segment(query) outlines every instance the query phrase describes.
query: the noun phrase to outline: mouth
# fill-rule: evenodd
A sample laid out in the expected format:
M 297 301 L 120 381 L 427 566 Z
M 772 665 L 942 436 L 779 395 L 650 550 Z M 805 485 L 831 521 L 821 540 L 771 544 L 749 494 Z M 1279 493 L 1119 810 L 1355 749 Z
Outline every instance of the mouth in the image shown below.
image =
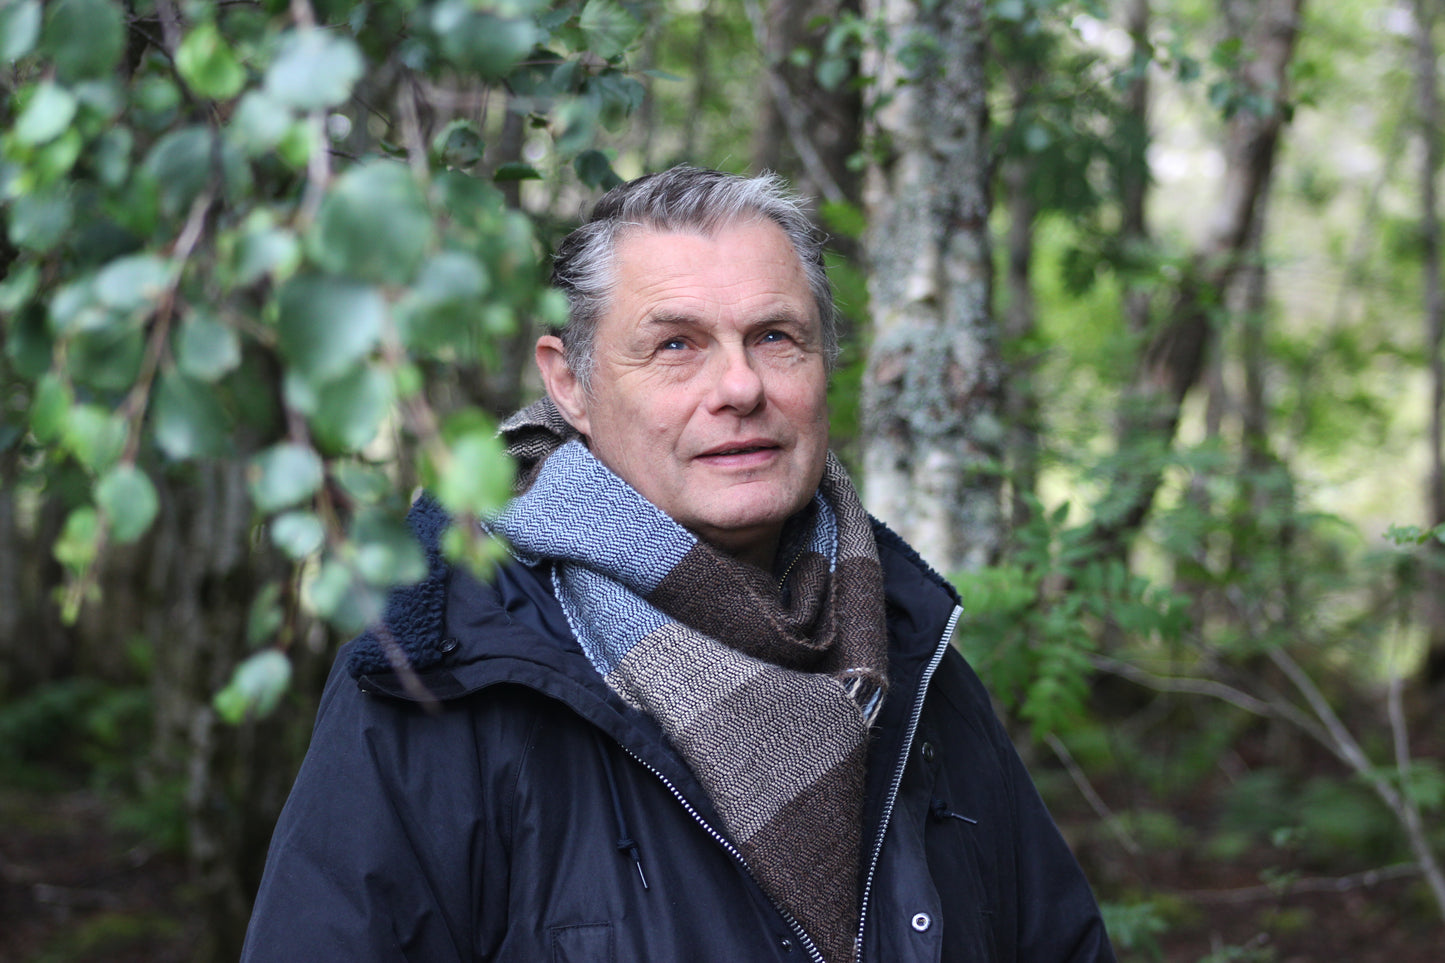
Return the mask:
M 702 453 L 699 457 L 709 459 L 744 458 L 748 456 L 774 452 L 781 448 L 777 443 L 769 440 L 749 439 L 747 440 L 717 446 Z

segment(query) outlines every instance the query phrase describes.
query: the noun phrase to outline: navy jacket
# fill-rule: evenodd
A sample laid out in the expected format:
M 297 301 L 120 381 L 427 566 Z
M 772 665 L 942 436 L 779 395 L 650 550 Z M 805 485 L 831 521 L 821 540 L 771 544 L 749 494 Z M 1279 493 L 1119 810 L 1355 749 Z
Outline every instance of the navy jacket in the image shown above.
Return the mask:
M 434 551 L 441 516 L 427 508 L 419 518 L 434 561 L 432 577 L 394 598 L 387 617 L 394 638 L 365 637 L 347 646 L 327 683 L 311 747 L 276 829 L 243 954 L 245 963 L 268 961 L 690 961 L 800 961 L 818 958 L 811 942 L 763 893 L 729 840 L 703 789 L 651 718 L 630 707 L 609 689 L 579 649 L 542 571 L 506 564 L 489 585 L 445 568 Z M 869 753 L 864 839 L 862 960 L 880 963 L 945 960 L 1056 963 L 1114 960 L 1091 892 L 994 715 L 979 680 L 949 643 L 960 612 L 951 589 L 891 532 L 879 526 L 890 635 L 890 690 Z M 392 645 L 406 649 L 432 702 L 425 702 L 390 667 Z

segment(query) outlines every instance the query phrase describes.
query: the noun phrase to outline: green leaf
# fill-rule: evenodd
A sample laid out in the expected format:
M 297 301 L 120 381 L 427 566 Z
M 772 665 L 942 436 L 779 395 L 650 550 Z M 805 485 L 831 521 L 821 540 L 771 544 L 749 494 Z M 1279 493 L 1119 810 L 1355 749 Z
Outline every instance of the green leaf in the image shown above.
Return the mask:
M 154 146 L 144 162 L 143 169 L 158 184 L 162 208 L 172 216 L 182 213 L 210 182 L 212 170 L 212 135 L 206 127 L 192 126 L 173 131 L 165 136 Z
M 115 188 L 120 187 L 129 175 L 131 170 L 131 153 L 134 142 L 134 137 L 130 129 L 125 127 L 113 127 L 105 132 L 94 142 L 89 159 L 94 168 L 101 183 L 108 187 Z
M 354 462 L 340 462 L 335 466 L 334 477 L 350 496 L 358 501 L 370 504 L 380 500 L 393 490 L 393 484 L 384 471 Z
M 48 4 L 41 38 L 41 51 L 51 59 L 61 82 L 103 77 L 115 69 L 124 51 L 125 27 L 121 6 L 109 0 L 57 0 Z
M 450 459 L 444 470 L 440 472 L 433 487 L 441 503 L 454 513 L 485 514 L 496 510 L 510 498 L 515 466 L 494 431 L 479 426 L 463 433 L 450 443 Z
M 386 305 L 380 294 L 369 286 L 334 278 L 307 275 L 296 277 L 286 283 L 279 293 L 279 341 L 282 354 L 301 376 L 319 384 L 343 374 L 371 351 L 380 337 L 386 317 Z
M 30 429 L 36 440 L 45 446 L 59 440 L 62 435 L 70 409 L 75 399 L 68 384 L 52 372 L 46 372 L 37 385 L 30 409 Z
M 31 301 L 37 290 L 39 278 L 39 266 L 32 261 L 18 265 L 11 263 L 9 275 L 0 281 L 0 314 L 13 315 Z
M 581 96 L 563 102 L 555 111 L 555 128 L 558 132 L 555 138 L 556 151 L 565 157 L 573 155 L 586 148 L 595 140 L 600 119 L 601 108 L 599 99 L 594 96 Z
M 68 234 L 73 222 L 73 206 L 69 196 L 63 189 L 55 188 L 22 195 L 14 200 L 10 206 L 8 230 L 9 239 L 15 247 L 37 253 L 47 253 L 56 247 Z
M 373 586 L 388 587 L 399 584 L 414 583 L 425 577 L 428 569 L 424 552 L 414 536 L 403 521 L 380 509 L 366 509 L 358 515 L 352 527 L 351 536 L 355 552 L 355 570 L 360 577 Z
M 433 243 L 434 225 L 423 195 L 409 169 L 398 163 L 378 159 L 352 168 L 338 179 L 322 204 L 316 224 L 307 237 L 307 250 L 319 265 L 334 272 L 386 284 L 402 284 L 409 280 Z
M 37 305 L 33 305 L 10 318 L 4 338 L 4 352 L 13 367 L 14 373 L 26 380 L 35 380 L 41 377 L 50 369 L 54 353 L 54 340 L 46 323 L 44 311 Z
M 38 0 L 21 0 L 0 6 L 0 61 L 12 62 L 29 53 L 34 47 L 40 35 L 41 6 Z
M 239 93 L 246 79 L 245 72 L 213 22 L 203 22 L 194 28 L 184 39 L 177 50 L 175 60 L 177 69 L 190 88 L 200 96 L 217 100 L 227 100 Z
M 133 386 L 139 373 L 144 351 L 144 333 L 140 328 L 112 327 L 79 332 L 68 339 L 68 372 L 73 382 L 106 391 L 122 392 Z
M 483 156 L 485 144 L 473 121 L 460 119 L 451 121 L 433 138 L 432 150 L 443 166 L 450 168 L 468 168 L 479 162 Z
M 508 162 L 499 165 L 493 176 L 493 180 L 497 182 L 506 182 L 526 180 L 542 180 L 542 174 L 534 167 L 528 164 L 520 162 Z
M 93 278 L 82 278 L 57 289 L 50 300 L 48 318 L 51 329 L 58 335 L 62 336 L 105 327 L 115 320 L 100 305 L 95 296 Z
M 613 0 L 587 0 L 578 21 L 580 27 L 587 36 L 589 49 L 604 59 L 610 60 L 623 54 L 642 33 L 642 24 Z
M 363 448 L 374 439 L 390 408 L 392 395 L 390 379 L 383 373 L 370 366 L 361 365 L 348 374 L 328 383 L 320 389 L 314 414 L 309 418 L 319 445 L 326 450 L 336 452 L 355 452 Z
M 226 132 L 236 146 L 249 156 L 258 156 L 274 150 L 290 130 L 296 119 L 291 109 L 285 104 L 261 90 L 250 90 L 242 97 L 226 126 Z
M 44 144 L 56 138 L 69 127 L 76 114 L 78 104 L 75 96 L 68 90 L 52 82 L 43 82 L 34 88 L 13 126 L 12 135 L 19 144 L 33 146 Z
M 275 279 L 282 279 L 291 275 L 301 261 L 301 246 L 295 235 L 288 230 L 258 223 L 241 236 L 235 246 L 235 284 L 248 285 L 268 275 Z
M 268 514 L 291 506 L 308 498 L 320 487 L 324 478 L 324 469 L 320 458 L 311 447 L 293 443 L 283 443 L 271 447 L 254 458 L 248 468 L 248 483 L 253 502 L 259 510 Z
M 172 282 L 173 267 L 168 260 L 150 254 L 141 254 L 118 259 L 105 266 L 96 276 L 92 288 L 94 295 L 101 304 L 114 310 L 128 312 L 151 306 L 161 298 Z
M 461 69 L 478 73 L 485 79 L 499 79 L 512 70 L 523 57 L 527 55 L 542 38 L 535 24 L 529 19 L 512 19 L 475 11 L 467 0 L 444 0 L 433 8 L 431 23 L 442 56 Z
M 290 511 L 277 516 L 270 525 L 271 541 L 293 560 L 300 560 L 319 550 L 324 543 L 325 533 L 322 523 L 314 513 L 307 511 Z
M 110 523 L 111 534 L 116 543 L 124 544 L 134 541 L 147 531 L 155 518 L 159 505 L 157 494 L 147 474 L 133 465 L 123 464 L 115 467 L 101 478 L 96 487 L 96 501 Z
M 118 460 L 124 447 L 127 431 L 125 422 L 107 409 L 93 404 L 80 404 L 71 407 L 62 430 L 63 443 L 82 465 L 91 471 L 99 473 L 107 469 Z
M 212 393 L 204 386 L 177 372 L 167 372 L 160 381 L 151 410 L 151 432 L 158 447 L 170 458 L 180 461 L 200 457 L 223 454 L 229 446 L 229 419 Z
M 815 75 L 819 84 L 824 90 L 833 91 L 838 89 L 848 77 L 851 72 L 851 66 L 847 60 L 841 57 L 825 57 L 820 60 L 815 69 Z
M 366 65 L 354 41 L 332 32 L 315 28 L 302 28 L 291 33 L 283 39 L 277 58 L 266 72 L 264 86 L 266 93 L 276 101 L 302 111 L 322 110 L 342 105 L 350 96 L 352 87 L 363 74 Z
M 82 506 L 71 511 L 53 548 L 54 557 L 67 569 L 77 574 L 85 571 L 94 561 L 98 552 L 102 529 L 97 511 L 91 506 Z
M 285 618 L 280 602 L 281 586 L 275 582 L 269 582 L 258 592 L 249 607 L 247 621 L 247 645 L 255 647 L 274 637 L 284 624 Z
M 381 616 L 384 594 L 379 590 L 371 588 L 361 581 L 350 565 L 331 559 L 322 565 L 315 578 L 305 585 L 303 597 L 314 612 L 345 632 L 357 634 Z
M 204 382 L 214 382 L 235 368 L 241 361 L 240 339 L 231 327 L 206 311 L 198 311 L 191 314 L 177 332 L 174 345 L 178 367 L 183 374 Z
M 404 344 L 413 350 L 428 351 L 468 344 L 475 330 L 478 307 L 489 286 L 489 279 L 482 265 L 473 257 L 462 252 L 445 251 L 428 260 L 414 286 L 396 306 L 397 330 Z
M 233 725 L 237 725 L 249 719 L 264 718 L 274 711 L 290 684 L 292 672 L 291 662 L 277 649 L 267 649 L 249 657 L 237 667 L 230 681 L 213 699 L 213 706 L 223 720 Z
M 606 155 L 598 150 L 590 149 L 582 152 L 573 160 L 574 169 L 582 183 L 590 187 L 607 190 L 622 183 L 622 179 L 615 173 Z

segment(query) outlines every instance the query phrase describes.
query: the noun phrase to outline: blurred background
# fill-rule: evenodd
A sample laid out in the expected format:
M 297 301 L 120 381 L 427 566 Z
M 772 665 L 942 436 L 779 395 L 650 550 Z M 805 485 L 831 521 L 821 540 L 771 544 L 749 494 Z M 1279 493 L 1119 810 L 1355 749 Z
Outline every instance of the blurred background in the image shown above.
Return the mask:
M 0 960 L 218 961 L 236 957 L 272 826 L 306 746 L 320 688 L 338 645 L 376 617 L 387 588 L 423 572 L 402 520 L 412 492 L 426 486 L 463 520 L 501 504 L 511 479 L 492 433 L 497 420 L 537 396 L 530 346 L 560 308 L 544 281 L 548 252 L 608 185 L 678 163 L 783 174 L 809 197 L 828 242 L 846 337 L 831 393 L 834 442 L 876 512 L 957 583 L 966 603 L 958 644 L 992 689 L 1020 750 L 1096 887 L 1122 960 L 1435 962 L 1445 944 L 1445 498 L 1440 201 L 1439 5 L 1428 0 L 411 0 L 383 3 L 334 0 L 0 0 L 0 222 Z M 486 547 L 460 538 L 450 552 L 484 567 Z

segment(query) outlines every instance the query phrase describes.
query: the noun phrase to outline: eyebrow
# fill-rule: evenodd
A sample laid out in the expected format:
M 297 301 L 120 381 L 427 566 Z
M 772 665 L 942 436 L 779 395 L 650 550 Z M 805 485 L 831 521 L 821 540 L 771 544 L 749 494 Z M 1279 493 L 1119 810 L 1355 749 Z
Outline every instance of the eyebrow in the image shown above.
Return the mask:
M 651 328 L 689 326 L 697 326 L 703 324 L 696 316 L 669 311 L 646 315 L 640 322 L 641 326 Z M 783 309 L 779 309 L 761 316 L 757 319 L 748 323 L 749 328 L 777 324 L 788 324 L 806 326 L 812 322 L 811 316 Z

